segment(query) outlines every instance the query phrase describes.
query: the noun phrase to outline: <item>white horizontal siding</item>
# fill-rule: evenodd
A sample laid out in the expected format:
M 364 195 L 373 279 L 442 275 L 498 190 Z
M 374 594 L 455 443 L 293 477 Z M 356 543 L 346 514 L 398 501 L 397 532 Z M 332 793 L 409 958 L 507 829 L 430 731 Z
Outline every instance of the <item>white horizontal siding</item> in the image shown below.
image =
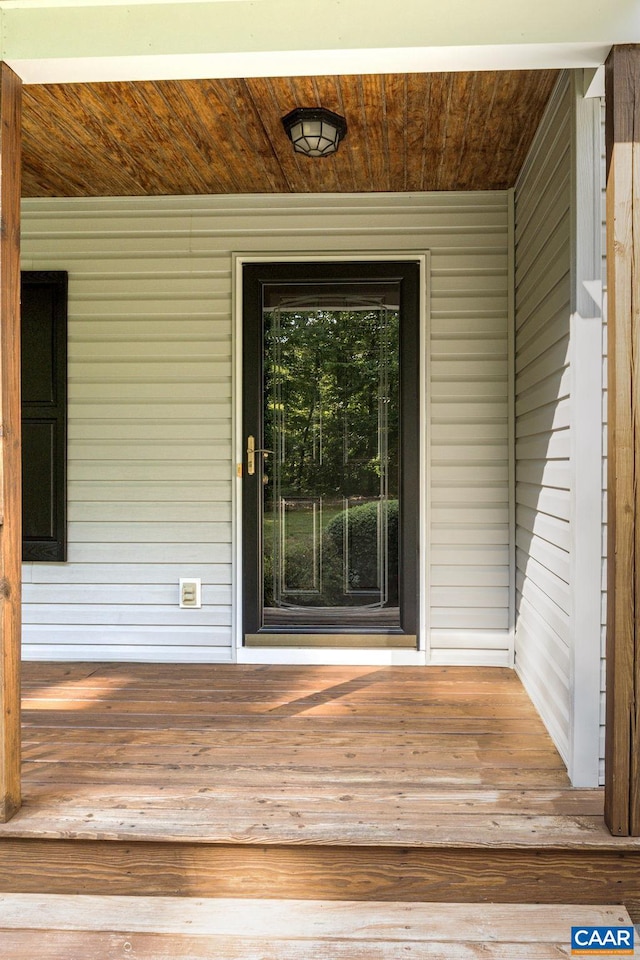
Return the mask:
M 509 506 L 508 349 L 509 286 L 508 267 L 508 197 L 502 196 L 503 244 L 475 261 L 472 271 L 450 260 L 445 267 L 436 250 L 432 249 L 432 277 L 430 357 L 431 463 L 430 477 L 431 527 L 429 550 L 431 589 L 430 624 L 430 660 L 437 663 L 510 663 Z M 450 287 L 446 299 L 438 292 L 441 281 Z
M 570 387 L 571 217 L 571 83 L 566 75 L 555 91 L 515 190 L 516 334 L 515 346 L 516 448 L 516 618 L 515 648 L 516 667 L 565 760 L 569 757 L 571 694 L 571 577 L 571 410 Z
M 509 663 L 508 408 L 507 332 L 508 312 L 508 206 L 506 193 L 485 194 L 225 197 L 53 200 L 28 200 L 23 206 L 23 269 L 69 271 L 69 561 L 64 564 L 25 564 L 24 648 L 26 657 L 214 661 L 232 658 L 233 444 L 232 253 L 286 255 L 431 251 L 429 356 L 431 373 L 431 541 L 426 545 L 433 588 L 429 612 L 432 658 L 438 662 Z M 178 609 L 178 577 L 202 577 L 204 606 L 198 611 Z
M 515 357 L 516 468 L 516 608 L 515 653 L 517 669 L 569 768 L 573 781 L 583 787 L 597 784 L 599 663 L 600 584 L 600 448 L 592 430 L 599 430 L 602 352 L 596 288 L 600 269 L 600 179 L 597 117 L 599 106 L 581 96 L 581 75 L 563 75 L 555 91 L 515 189 L 516 328 Z

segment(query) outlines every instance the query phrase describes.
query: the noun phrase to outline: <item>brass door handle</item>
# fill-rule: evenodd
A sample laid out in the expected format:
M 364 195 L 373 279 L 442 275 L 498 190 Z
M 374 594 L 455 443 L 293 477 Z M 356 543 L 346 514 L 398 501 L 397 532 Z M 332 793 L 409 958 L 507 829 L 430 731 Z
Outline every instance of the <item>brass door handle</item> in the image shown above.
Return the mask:
M 251 435 L 247 437 L 247 474 L 252 477 L 255 473 L 255 458 L 256 454 L 262 454 L 263 458 L 265 458 L 274 451 L 261 448 L 259 449 L 255 447 L 255 437 Z

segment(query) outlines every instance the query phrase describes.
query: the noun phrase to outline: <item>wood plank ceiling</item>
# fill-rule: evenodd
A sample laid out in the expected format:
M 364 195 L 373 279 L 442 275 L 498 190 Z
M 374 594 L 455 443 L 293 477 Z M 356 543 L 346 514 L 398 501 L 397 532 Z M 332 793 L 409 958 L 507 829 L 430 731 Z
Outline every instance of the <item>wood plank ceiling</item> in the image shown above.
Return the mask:
M 556 71 L 495 72 L 311 77 L 39 85 L 24 87 L 23 130 L 23 197 L 402 191 L 503 189 L 513 186 L 556 79 Z M 281 125 L 281 117 L 296 106 L 322 105 L 347 117 L 348 135 L 333 157 L 312 159 L 294 154 Z

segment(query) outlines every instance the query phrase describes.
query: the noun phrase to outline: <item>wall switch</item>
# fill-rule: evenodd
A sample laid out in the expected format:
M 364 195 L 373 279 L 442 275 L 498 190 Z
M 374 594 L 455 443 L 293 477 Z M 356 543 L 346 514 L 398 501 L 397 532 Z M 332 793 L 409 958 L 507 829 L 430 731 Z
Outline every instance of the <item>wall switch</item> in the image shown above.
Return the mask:
M 201 608 L 201 578 L 180 578 L 179 583 L 179 596 L 180 600 L 179 605 L 182 608 Z

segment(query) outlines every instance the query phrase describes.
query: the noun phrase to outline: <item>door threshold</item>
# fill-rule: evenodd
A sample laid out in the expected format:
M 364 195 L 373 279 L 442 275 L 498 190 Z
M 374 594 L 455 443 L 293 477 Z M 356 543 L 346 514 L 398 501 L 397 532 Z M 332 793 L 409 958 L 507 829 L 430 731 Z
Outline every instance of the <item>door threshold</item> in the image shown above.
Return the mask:
M 316 647 L 250 647 L 242 646 L 237 651 L 235 660 L 240 664 L 275 665 L 355 666 L 362 667 L 414 666 L 426 666 L 427 658 L 424 650 L 395 648 L 338 648 Z
M 331 648 L 348 648 L 417 649 L 417 636 L 405 634 L 358 634 L 350 633 L 346 634 L 310 633 L 277 633 L 245 634 L 244 647 Z

